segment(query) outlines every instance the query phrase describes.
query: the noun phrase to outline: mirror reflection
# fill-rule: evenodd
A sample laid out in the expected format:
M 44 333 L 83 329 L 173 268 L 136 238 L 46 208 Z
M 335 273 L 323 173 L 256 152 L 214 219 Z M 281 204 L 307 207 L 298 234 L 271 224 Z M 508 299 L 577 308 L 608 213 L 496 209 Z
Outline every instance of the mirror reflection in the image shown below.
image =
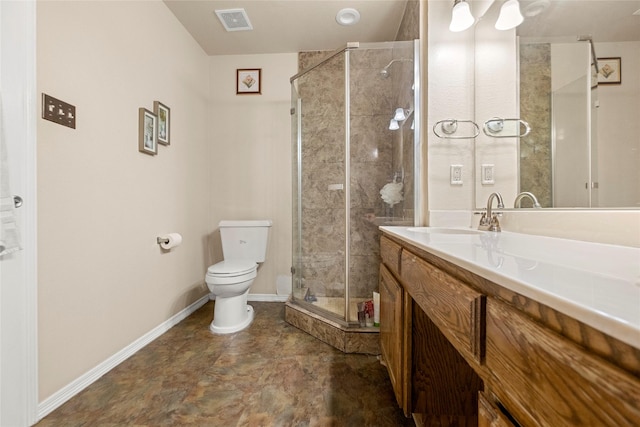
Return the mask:
M 503 2 L 496 0 L 476 26 L 476 116 L 477 123 L 485 123 L 492 115 L 511 114 L 527 123 L 532 130 L 525 136 L 499 140 L 491 135 L 478 139 L 476 146 L 476 170 L 480 172 L 476 184 L 476 206 L 482 207 L 487 193 L 501 190 L 508 200 L 513 200 L 511 193 L 528 192 L 536 196 L 541 207 L 573 208 L 640 208 L 640 1 L 519 0 L 524 21 L 515 30 L 499 31 L 493 27 Z M 498 77 L 503 83 L 510 80 L 500 73 L 512 73 L 515 86 L 512 90 L 493 90 L 489 95 L 480 86 L 490 84 Z M 503 174 L 510 186 L 498 182 L 502 171 L 509 171 L 509 160 L 518 164 L 513 179 Z M 484 176 L 487 165 L 494 165 L 495 183 L 488 183 Z M 506 53 L 509 57 L 507 62 L 496 61 L 497 53 L 490 50 Z M 521 207 L 533 207 L 529 197 L 521 201 Z M 488 99 L 497 94 L 505 95 L 500 99 Z

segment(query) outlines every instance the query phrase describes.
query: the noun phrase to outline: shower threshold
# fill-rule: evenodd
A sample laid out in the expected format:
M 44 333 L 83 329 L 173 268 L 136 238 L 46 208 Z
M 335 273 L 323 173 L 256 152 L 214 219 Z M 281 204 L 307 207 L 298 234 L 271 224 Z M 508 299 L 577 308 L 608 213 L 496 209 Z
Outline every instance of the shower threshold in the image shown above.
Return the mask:
M 285 320 L 290 324 L 345 353 L 358 353 L 376 355 L 380 354 L 379 337 L 379 328 L 375 327 L 351 327 L 339 322 L 332 320 L 312 309 L 315 304 L 303 304 L 290 300 L 285 305 Z M 321 303 L 325 302 L 319 297 L 317 302 Z M 357 309 L 354 309 L 357 315 Z

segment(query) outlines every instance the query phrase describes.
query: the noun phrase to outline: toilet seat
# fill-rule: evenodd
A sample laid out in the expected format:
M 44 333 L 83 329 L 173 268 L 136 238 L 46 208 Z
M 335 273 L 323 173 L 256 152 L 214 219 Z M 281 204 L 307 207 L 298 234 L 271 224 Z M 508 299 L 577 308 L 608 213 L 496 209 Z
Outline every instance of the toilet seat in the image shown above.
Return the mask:
M 257 268 L 258 266 L 255 262 L 247 260 L 224 260 L 208 268 L 206 276 L 206 282 L 215 285 L 226 285 L 237 284 L 252 280 L 257 276 Z
M 207 271 L 208 275 L 223 277 L 233 277 L 247 274 L 257 270 L 257 263 L 249 260 L 225 260 L 209 267 Z

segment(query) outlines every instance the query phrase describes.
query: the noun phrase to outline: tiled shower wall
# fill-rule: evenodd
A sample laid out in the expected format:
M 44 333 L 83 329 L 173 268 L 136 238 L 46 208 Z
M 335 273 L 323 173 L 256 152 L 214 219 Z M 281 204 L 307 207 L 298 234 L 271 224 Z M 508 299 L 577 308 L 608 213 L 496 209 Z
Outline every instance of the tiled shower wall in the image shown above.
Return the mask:
M 528 191 L 536 195 L 542 207 L 552 207 L 551 180 L 551 50 L 550 44 L 521 44 L 520 49 L 520 117 L 531 125 L 531 133 L 520 139 L 520 191 Z M 523 201 L 523 207 L 529 207 L 528 201 Z
M 349 51 L 350 71 L 350 184 L 351 196 L 349 273 L 350 295 L 354 298 L 370 298 L 373 291 L 378 289 L 379 237 L 378 226 L 392 219 L 413 219 L 413 131 L 409 129 L 412 118 L 406 121 L 401 130 L 391 132 L 387 127 L 396 107 L 413 109 L 412 97 L 413 66 L 411 62 L 396 62 L 389 68 L 390 76 L 384 79 L 380 72 L 392 59 L 413 57 L 413 44 L 409 42 L 401 48 L 368 49 L 362 48 Z M 339 54 L 300 78 L 298 88 L 302 103 L 302 252 L 303 286 L 311 289 L 314 294 L 331 297 L 343 297 L 345 286 L 345 210 L 343 190 L 330 190 L 330 185 L 345 183 L 345 119 L 344 54 Z M 391 209 L 380 197 L 380 189 L 396 176 L 404 176 L 405 200 Z M 327 57 L 327 52 L 306 52 L 300 54 L 300 69 L 305 69 Z

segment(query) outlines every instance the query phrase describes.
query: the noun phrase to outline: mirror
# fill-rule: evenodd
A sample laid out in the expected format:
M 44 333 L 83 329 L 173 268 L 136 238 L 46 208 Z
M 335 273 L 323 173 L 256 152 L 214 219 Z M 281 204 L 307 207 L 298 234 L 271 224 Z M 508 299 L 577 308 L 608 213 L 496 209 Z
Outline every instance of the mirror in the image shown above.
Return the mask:
M 524 22 L 514 30 L 498 31 L 494 27 L 503 2 L 496 0 L 475 26 L 476 49 L 475 53 L 476 121 L 481 128 L 486 122 L 491 126 L 476 139 L 476 208 L 484 207 L 489 194 L 498 191 L 502 193 L 507 208 L 511 208 L 517 194 L 525 191 L 534 194 L 543 208 L 640 208 L 640 0 L 585 1 L 565 0 L 519 0 Z M 517 119 L 526 121 L 532 130 L 525 136 L 516 137 L 527 130 Z M 521 207 L 532 207 L 532 202 L 524 198 Z M 599 57 L 597 73 L 592 57 Z M 496 118 L 508 119 L 496 127 Z

